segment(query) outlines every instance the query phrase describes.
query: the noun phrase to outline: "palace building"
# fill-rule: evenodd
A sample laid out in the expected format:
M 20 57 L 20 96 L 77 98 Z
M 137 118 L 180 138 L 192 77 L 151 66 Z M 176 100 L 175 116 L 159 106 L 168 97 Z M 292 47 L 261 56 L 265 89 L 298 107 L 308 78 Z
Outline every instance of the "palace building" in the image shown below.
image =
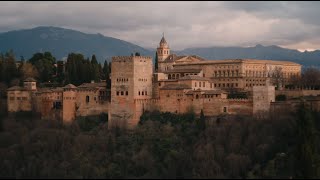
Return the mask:
M 111 65 L 111 89 L 107 90 L 105 83 L 86 83 L 77 87 L 71 84 L 58 88 L 37 88 L 35 79 L 26 79 L 23 87 L 12 87 L 8 89 L 8 112 L 27 111 L 34 111 L 40 113 L 42 118 L 61 118 L 66 124 L 74 121 L 77 116 L 95 115 L 101 113 L 108 113 L 108 127 L 123 126 L 133 129 L 138 123 L 144 111 L 158 110 L 163 112 L 184 113 L 192 111 L 198 116 L 202 110 L 205 115 L 214 117 L 225 114 L 234 115 L 245 115 L 249 116 L 260 115 L 269 111 L 271 103 L 275 101 L 275 85 L 281 90 L 292 78 L 301 75 L 301 65 L 287 61 L 259 60 L 249 59 L 207 60 L 196 55 L 181 55 L 171 54 L 169 46 L 163 35 L 157 49 L 158 69 L 154 68 L 152 57 L 134 55 L 113 57 Z M 240 92 L 246 96 L 234 96 L 233 92 Z

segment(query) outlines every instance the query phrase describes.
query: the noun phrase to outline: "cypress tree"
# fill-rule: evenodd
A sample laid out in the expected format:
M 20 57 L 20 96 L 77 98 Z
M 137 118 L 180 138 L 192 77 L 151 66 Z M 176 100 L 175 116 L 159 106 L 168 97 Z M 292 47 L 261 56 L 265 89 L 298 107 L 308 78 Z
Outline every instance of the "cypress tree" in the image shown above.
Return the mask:
M 202 109 L 201 108 L 200 118 L 198 122 L 198 128 L 201 130 L 205 130 L 206 127 L 205 122 L 205 117 Z
M 157 73 L 158 69 L 158 56 L 156 51 L 155 60 L 155 70 Z

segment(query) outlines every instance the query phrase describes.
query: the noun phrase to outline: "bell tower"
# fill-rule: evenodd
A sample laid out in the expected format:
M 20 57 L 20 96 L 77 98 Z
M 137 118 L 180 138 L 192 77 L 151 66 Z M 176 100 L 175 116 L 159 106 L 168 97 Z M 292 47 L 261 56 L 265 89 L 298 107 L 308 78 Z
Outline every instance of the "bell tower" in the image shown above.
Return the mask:
M 164 61 L 170 54 L 170 50 L 169 46 L 164 37 L 164 33 L 163 32 L 163 36 L 159 44 L 159 47 L 157 48 L 158 60 L 160 62 Z

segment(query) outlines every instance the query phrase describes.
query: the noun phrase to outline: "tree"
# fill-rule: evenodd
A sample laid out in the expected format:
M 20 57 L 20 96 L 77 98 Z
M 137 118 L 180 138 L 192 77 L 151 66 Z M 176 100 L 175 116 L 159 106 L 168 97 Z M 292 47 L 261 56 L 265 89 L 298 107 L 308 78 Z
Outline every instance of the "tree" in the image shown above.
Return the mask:
M 98 63 L 95 55 L 92 55 L 91 62 L 91 70 L 90 75 L 91 73 L 91 79 L 89 80 L 93 80 L 96 81 L 96 82 L 100 80 L 100 76 L 99 65 Z
M 158 69 L 158 55 L 156 51 L 155 60 L 155 70 L 157 73 Z
M 105 60 L 104 65 L 102 70 L 104 75 L 104 77 L 106 81 L 107 85 L 107 89 L 110 89 L 111 87 L 111 81 L 110 77 L 111 69 L 111 63 L 108 63 L 107 60 Z
M 269 72 L 271 75 L 271 81 L 276 87 L 277 88 L 279 89 L 280 87 L 281 89 L 284 84 L 284 78 L 283 74 L 282 67 L 276 66 L 278 67 L 276 67 L 270 72 Z
M 320 70 L 316 68 L 312 67 L 311 67 L 304 70 L 301 76 L 301 82 L 304 87 L 312 88 L 312 89 L 320 87 Z
M 55 66 L 54 65 L 56 61 L 55 56 L 54 58 L 50 52 L 46 52 L 44 53 L 35 53 L 29 60 L 30 63 L 35 66 L 39 74 L 39 78 L 40 82 L 48 82 L 53 80 L 53 75 L 55 74 L 56 70 Z
M 201 109 L 200 115 L 200 119 L 198 121 L 198 128 L 201 130 L 205 130 L 206 126 L 205 121 L 205 117 L 203 111 L 203 109 Z
M 1 73 L 0 77 L 2 77 L 1 81 L 7 82 L 6 83 L 8 86 L 12 80 L 19 77 L 19 73 L 17 67 L 16 68 L 16 63 L 15 56 L 12 50 L 8 51 L 10 52 L 6 52 L 5 56 L 2 58 L 0 59 L 3 59 L 1 67 Z
M 22 80 L 23 80 L 29 77 L 36 78 L 38 77 L 38 72 L 35 66 L 34 66 L 30 63 L 24 63 L 21 68 L 20 71 Z
M 311 112 L 307 106 L 302 101 L 298 110 L 296 125 L 297 132 L 296 155 L 295 153 L 296 161 L 296 171 L 298 178 L 312 178 L 319 177 L 319 172 L 320 168 L 319 163 L 319 155 L 316 148 L 317 144 L 317 131 L 314 124 L 314 118 Z

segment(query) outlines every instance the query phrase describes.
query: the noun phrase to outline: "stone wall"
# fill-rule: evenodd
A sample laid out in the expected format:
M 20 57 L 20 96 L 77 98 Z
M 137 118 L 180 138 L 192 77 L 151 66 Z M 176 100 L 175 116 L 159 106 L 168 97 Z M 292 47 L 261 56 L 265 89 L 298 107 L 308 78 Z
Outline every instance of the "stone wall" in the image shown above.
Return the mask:
M 137 117 L 136 112 L 136 107 L 135 100 L 140 99 L 151 99 L 153 94 L 152 93 L 152 84 L 153 72 L 152 61 L 151 57 L 137 56 L 121 56 L 119 57 L 113 57 L 111 67 L 111 101 L 108 127 L 118 126 L 125 126 L 129 128 L 134 127 L 138 122 L 140 117 L 141 116 Z
M 75 120 L 77 107 L 76 104 L 76 93 L 77 95 L 76 89 L 69 88 L 71 89 L 64 89 L 63 94 L 63 122 L 66 124 L 68 124 Z
M 297 98 L 305 96 L 316 96 L 320 95 L 320 90 L 276 90 L 275 92 L 277 97 L 277 95 L 284 95 L 288 98 L 287 99 L 293 98 Z
M 275 102 L 275 87 L 273 86 L 254 86 L 253 89 L 253 114 L 257 113 L 268 112 L 270 109 L 270 104 L 271 102 Z
M 29 91 L 8 91 L 7 101 L 8 105 L 8 112 L 28 111 L 30 111 L 32 110 L 31 97 L 31 92 Z

